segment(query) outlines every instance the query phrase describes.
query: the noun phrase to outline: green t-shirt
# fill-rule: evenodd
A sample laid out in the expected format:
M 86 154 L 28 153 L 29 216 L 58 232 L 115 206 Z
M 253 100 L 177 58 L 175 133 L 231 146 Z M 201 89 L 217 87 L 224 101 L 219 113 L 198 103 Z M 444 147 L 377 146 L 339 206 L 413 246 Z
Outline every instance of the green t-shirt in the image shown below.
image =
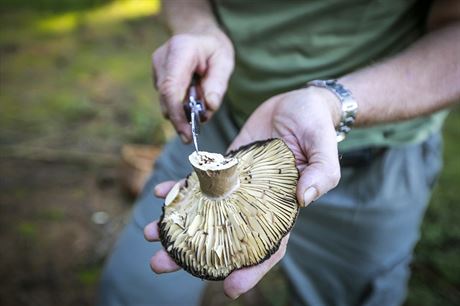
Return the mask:
M 214 6 L 217 17 L 233 42 L 236 50 L 236 67 L 229 84 L 227 98 L 233 117 L 240 127 L 249 116 L 262 102 L 275 95 L 302 87 L 308 80 L 336 78 L 398 52 L 407 47 L 424 33 L 427 13 L 430 5 L 429 1 L 401 0 L 347 0 L 214 0 Z M 355 128 L 340 145 L 341 152 L 369 146 L 391 146 L 421 141 L 435 131 L 440 129 L 445 116 L 445 111 L 432 115 L 398 123 L 380 125 L 364 129 Z M 413 103 L 417 103 L 418 98 L 414 97 Z

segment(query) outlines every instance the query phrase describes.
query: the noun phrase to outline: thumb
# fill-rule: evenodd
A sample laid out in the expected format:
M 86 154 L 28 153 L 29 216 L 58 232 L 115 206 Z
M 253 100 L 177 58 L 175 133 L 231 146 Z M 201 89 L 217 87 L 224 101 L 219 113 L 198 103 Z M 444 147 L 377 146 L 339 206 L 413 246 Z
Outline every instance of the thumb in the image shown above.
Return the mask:
M 245 293 L 254 287 L 271 268 L 276 264 L 284 257 L 290 233 L 288 233 L 281 241 L 279 249 L 266 260 L 259 264 L 251 267 L 242 268 L 231 273 L 224 281 L 223 285 L 225 294 L 232 299 L 238 298 L 241 294 Z
M 329 137 L 318 137 L 317 141 L 313 142 L 309 150 L 312 154 L 308 154 L 308 165 L 302 170 L 297 187 L 297 197 L 302 206 L 306 206 L 336 186 L 340 179 L 340 168 L 337 149 L 337 144 L 335 134 L 333 134 Z
M 209 57 L 207 71 L 204 79 L 202 82 L 203 90 L 207 108 L 212 112 L 214 112 L 218 109 L 220 105 L 225 92 L 227 89 L 228 82 L 232 72 L 234 65 L 233 55 L 227 54 L 223 54 L 223 52 L 213 54 L 210 58 Z
M 273 116 L 274 108 L 278 100 L 276 99 L 270 99 L 265 102 L 260 106 L 256 109 L 240 130 L 238 134 L 233 141 L 227 150 L 229 152 L 237 149 L 242 146 L 252 142 L 269 138 L 273 137 L 272 128 L 272 120 Z

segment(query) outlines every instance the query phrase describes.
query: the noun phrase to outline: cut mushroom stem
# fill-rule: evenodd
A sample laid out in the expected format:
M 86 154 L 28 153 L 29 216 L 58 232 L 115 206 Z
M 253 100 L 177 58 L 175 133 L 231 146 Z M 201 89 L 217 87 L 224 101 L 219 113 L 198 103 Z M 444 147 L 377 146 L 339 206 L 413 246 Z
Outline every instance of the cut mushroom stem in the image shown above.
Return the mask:
M 189 160 L 193 167 L 198 177 L 200 185 L 200 188 L 203 194 L 211 198 L 217 199 L 226 197 L 239 187 L 239 176 L 237 169 L 238 162 L 237 158 L 226 158 L 220 154 L 201 151 L 198 153 L 194 152 L 189 156 Z

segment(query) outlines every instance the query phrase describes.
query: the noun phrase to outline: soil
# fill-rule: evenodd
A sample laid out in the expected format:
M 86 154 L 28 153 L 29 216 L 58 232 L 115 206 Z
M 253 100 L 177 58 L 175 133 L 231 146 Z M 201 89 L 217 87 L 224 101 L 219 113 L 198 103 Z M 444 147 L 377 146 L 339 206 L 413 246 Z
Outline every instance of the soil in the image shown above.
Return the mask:
M 129 214 L 131 200 L 125 196 L 118 183 L 117 166 L 97 166 L 88 164 L 61 162 L 48 162 L 18 159 L 0 159 L 1 174 L 0 189 L 0 241 L 2 241 L 0 273 L 0 304 L 4 306 L 33 305 L 94 305 L 97 286 L 103 260 L 113 244 L 116 236 L 122 227 Z M 91 218 L 105 216 L 105 212 L 109 220 L 96 220 L 105 224 L 96 224 Z

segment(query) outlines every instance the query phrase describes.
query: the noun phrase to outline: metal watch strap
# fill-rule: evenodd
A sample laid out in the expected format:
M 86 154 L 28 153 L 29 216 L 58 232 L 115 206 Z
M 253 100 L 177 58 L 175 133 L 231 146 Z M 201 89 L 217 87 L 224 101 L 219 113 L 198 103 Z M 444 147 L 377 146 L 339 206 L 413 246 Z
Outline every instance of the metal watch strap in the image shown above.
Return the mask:
M 334 79 L 329 80 L 312 80 L 307 83 L 307 87 L 312 86 L 324 88 L 330 90 L 333 94 L 337 96 L 341 103 L 341 117 L 340 122 L 336 130 L 337 138 L 337 142 L 340 142 L 345 139 L 346 136 L 350 131 L 355 121 L 356 116 L 358 109 L 358 105 L 356 101 L 349 90 L 339 83 Z

